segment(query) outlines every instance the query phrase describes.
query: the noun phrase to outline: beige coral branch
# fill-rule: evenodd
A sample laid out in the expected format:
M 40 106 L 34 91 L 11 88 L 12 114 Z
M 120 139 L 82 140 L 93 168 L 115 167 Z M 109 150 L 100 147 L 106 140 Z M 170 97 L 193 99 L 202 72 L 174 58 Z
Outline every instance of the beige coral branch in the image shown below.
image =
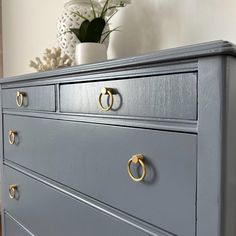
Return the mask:
M 46 71 L 55 69 L 67 67 L 71 66 L 73 62 L 71 58 L 66 54 L 62 55 L 61 47 L 60 49 L 59 47 L 57 48 L 53 47 L 52 49 L 45 49 L 45 51 L 43 55 L 43 59 L 41 59 L 38 57 L 35 58 L 35 61 L 31 60 L 29 66 L 35 69 L 40 72 L 42 71 Z

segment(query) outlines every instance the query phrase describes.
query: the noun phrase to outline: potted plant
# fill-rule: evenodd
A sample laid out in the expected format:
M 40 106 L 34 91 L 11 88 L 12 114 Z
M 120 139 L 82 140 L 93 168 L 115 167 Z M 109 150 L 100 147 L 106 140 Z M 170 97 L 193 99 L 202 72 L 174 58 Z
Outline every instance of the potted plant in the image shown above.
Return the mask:
M 98 0 L 101 6 L 98 10 L 97 6 L 95 9 L 95 3 L 91 0 L 90 2 L 93 18 L 89 20 L 89 19 L 78 11 L 71 13 L 83 19 L 81 25 L 77 28 L 69 28 L 69 32 L 73 34 L 78 38 L 79 42 L 76 46 L 76 64 L 84 64 L 93 62 L 102 61 L 107 59 L 107 49 L 104 43 L 109 36 L 112 32 L 117 31 L 118 27 L 113 29 L 109 29 L 109 24 L 112 17 L 117 13 L 119 8 L 124 6 L 130 2 L 130 0 Z

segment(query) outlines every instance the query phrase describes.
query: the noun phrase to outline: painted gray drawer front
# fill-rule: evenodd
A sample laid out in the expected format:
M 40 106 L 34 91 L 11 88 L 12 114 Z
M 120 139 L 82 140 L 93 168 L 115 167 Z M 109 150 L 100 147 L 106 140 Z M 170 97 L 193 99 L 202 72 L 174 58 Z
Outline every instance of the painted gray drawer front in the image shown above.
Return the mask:
M 128 128 L 74 122 L 12 116 L 4 114 L 5 136 L 10 128 L 18 132 L 17 145 L 10 145 L 5 137 L 4 142 L 5 158 L 51 178 L 123 211 L 161 228 L 181 236 L 195 236 L 196 174 L 196 151 L 197 139 L 196 135 Z M 142 153 L 145 157 L 145 162 L 147 170 L 147 175 L 144 182 L 134 183 L 127 174 L 127 163 L 131 156 L 137 153 Z
M 5 213 L 5 236 L 33 236 L 33 235 L 24 230 L 19 224 L 7 215 Z
M 55 89 L 54 85 L 49 85 L 51 86 L 44 86 L 28 87 L 13 89 L 4 89 L 2 93 L 3 93 L 2 97 L 3 101 L 3 108 L 7 108 L 23 110 L 30 110 L 51 111 L 55 111 Z M 23 103 L 21 107 L 18 107 L 16 102 L 16 98 L 17 92 L 23 93 L 24 94 L 23 99 Z M 18 98 L 18 101 L 21 102 L 20 98 Z
M 9 213 L 13 215 L 16 219 L 32 232 L 36 235 L 43 236 L 67 236 L 65 235 L 75 236 L 79 235 L 86 236 L 111 236 L 109 235 L 120 236 L 126 235 L 133 236 L 147 236 L 145 233 L 137 229 L 94 208 L 62 193 L 27 176 L 7 167 L 4 167 L 5 187 L 5 207 Z M 8 186 L 13 183 L 18 185 L 18 200 L 11 200 L 8 196 L 7 192 Z
M 183 74 L 178 74 L 161 76 L 157 76 L 134 79 L 116 80 L 101 82 L 83 83 L 63 85 L 60 86 L 60 110 L 67 113 L 71 112 L 80 113 L 103 114 L 110 115 L 131 116 L 157 118 L 166 118 L 183 119 L 196 120 L 197 116 L 197 75 L 194 73 L 187 73 Z M 103 112 L 98 104 L 99 95 L 103 87 L 111 88 L 113 92 L 114 103 L 111 110 L 107 112 Z M 104 95 L 102 98 L 102 105 L 106 108 L 109 102 L 108 96 Z

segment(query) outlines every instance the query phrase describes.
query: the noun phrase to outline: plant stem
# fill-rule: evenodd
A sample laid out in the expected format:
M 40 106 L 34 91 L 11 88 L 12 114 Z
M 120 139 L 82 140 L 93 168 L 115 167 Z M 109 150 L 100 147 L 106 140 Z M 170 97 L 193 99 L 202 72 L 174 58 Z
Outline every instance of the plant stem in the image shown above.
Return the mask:
M 78 12 L 70 12 L 80 17 L 85 20 L 89 20 L 88 21 L 90 20 L 88 19 L 82 15 Z
M 107 38 L 112 32 L 117 31 L 117 29 L 120 27 L 116 27 L 115 29 L 108 31 L 106 36 L 104 38 L 101 43 L 105 43 L 104 42 Z
M 96 14 L 93 2 L 94 1 L 90 0 L 91 5 L 93 12 L 94 18 L 96 18 Z
M 100 17 L 101 16 L 103 19 L 104 15 L 104 14 L 106 11 L 109 0 L 106 0 L 106 1 L 102 9 Z
M 105 9 L 104 14 L 104 16 L 107 12 L 108 11 L 114 9 L 121 8 L 121 6 L 119 5 L 115 5 L 117 6 L 112 6 Z M 118 11 L 118 10 L 117 9 L 117 11 Z
M 68 33 L 72 33 L 71 34 L 73 33 L 69 30 L 65 31 L 59 35 L 58 34 L 58 38 L 59 38 L 64 35 Z
M 106 24 L 108 24 L 108 23 L 111 19 L 118 11 L 116 11 L 106 20 Z

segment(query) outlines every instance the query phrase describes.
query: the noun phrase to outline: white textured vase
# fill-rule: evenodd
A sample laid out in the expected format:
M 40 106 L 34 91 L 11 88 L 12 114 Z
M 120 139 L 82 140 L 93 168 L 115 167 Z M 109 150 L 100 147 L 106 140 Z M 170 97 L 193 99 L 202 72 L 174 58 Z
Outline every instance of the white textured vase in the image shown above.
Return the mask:
M 75 56 L 76 64 L 78 65 L 92 63 L 103 61 L 107 60 L 107 49 L 106 45 L 98 43 L 80 43 L 76 45 L 76 51 Z

